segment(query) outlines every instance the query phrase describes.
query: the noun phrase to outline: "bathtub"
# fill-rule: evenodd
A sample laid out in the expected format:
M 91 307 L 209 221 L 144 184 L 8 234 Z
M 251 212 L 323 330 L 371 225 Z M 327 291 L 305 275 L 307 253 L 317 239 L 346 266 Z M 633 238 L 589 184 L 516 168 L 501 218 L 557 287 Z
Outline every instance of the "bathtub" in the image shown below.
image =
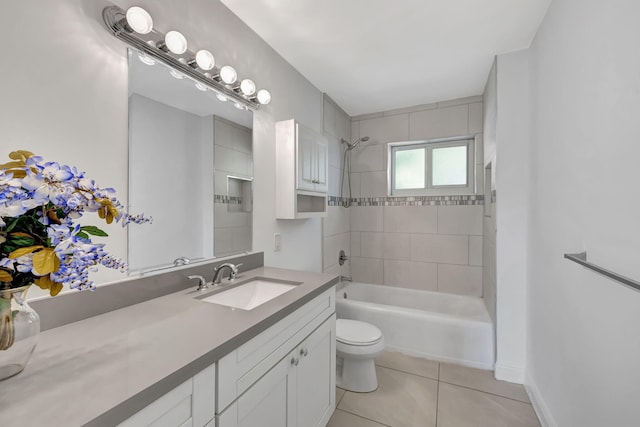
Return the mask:
M 386 349 L 445 362 L 450 362 L 483 369 L 494 369 L 494 335 L 492 322 L 482 299 L 475 297 L 351 282 L 342 282 L 337 286 L 336 310 L 338 318 L 360 320 L 376 325 L 384 335 Z

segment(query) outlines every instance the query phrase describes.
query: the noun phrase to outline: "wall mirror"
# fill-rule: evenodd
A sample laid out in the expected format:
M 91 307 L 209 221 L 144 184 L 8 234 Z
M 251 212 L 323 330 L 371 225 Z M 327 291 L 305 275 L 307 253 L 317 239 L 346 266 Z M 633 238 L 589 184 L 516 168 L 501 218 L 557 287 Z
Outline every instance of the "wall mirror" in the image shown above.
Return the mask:
M 153 218 L 153 223 L 128 229 L 128 260 L 131 274 L 144 272 L 251 251 L 253 157 L 252 152 L 252 112 L 228 102 L 221 101 L 213 91 L 207 90 L 177 71 L 130 48 L 128 52 L 129 74 L 129 202 L 131 211 L 145 213 Z

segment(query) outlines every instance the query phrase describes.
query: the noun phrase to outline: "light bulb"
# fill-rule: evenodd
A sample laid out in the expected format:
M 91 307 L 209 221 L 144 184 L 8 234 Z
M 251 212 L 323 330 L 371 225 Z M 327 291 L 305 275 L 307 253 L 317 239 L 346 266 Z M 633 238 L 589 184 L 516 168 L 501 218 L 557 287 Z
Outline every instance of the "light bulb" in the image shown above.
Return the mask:
M 215 64 L 215 60 L 213 55 L 209 51 L 205 50 L 200 50 L 196 52 L 195 60 L 197 65 L 200 69 L 205 70 L 211 70 Z
M 134 31 L 141 34 L 148 34 L 153 28 L 153 21 L 150 15 L 147 11 L 140 7 L 135 6 L 129 8 L 126 12 L 126 17 L 127 25 Z
M 203 84 L 199 82 L 196 82 L 195 85 L 196 88 L 201 91 L 205 92 L 209 90 L 209 88 Z
M 170 73 L 174 78 L 179 79 L 184 79 L 186 76 L 182 73 L 174 69 L 170 69 Z
M 262 89 L 258 91 L 257 95 L 257 99 L 260 104 L 265 105 L 269 104 L 271 100 L 271 95 L 269 91 L 265 89 Z
M 155 65 L 156 63 L 156 61 L 154 59 L 143 53 L 142 53 L 137 56 L 139 57 L 140 61 L 147 65 Z
M 256 91 L 256 86 L 254 82 L 252 80 L 248 79 L 243 79 L 240 85 L 240 88 L 242 92 L 245 96 L 249 96 L 253 95 Z
M 237 74 L 236 70 L 232 67 L 227 65 L 228 66 L 223 66 L 220 70 L 220 77 L 224 83 L 229 84 L 233 84 L 237 79 Z
M 216 96 L 220 101 L 225 102 L 229 99 L 224 95 L 219 93 L 218 94 L 217 92 Z
M 181 33 L 177 31 L 169 31 L 165 36 L 165 44 L 167 49 L 171 52 L 178 55 L 183 54 L 187 49 L 187 41 L 185 37 Z

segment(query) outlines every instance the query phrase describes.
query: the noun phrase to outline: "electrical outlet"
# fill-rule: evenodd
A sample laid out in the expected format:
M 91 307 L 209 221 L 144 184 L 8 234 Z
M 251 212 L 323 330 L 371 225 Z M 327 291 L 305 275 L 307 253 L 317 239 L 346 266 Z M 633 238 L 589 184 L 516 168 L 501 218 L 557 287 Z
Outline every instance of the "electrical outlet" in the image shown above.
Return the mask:
M 274 233 L 274 251 L 276 251 L 276 252 L 281 250 L 281 234 L 279 233 Z

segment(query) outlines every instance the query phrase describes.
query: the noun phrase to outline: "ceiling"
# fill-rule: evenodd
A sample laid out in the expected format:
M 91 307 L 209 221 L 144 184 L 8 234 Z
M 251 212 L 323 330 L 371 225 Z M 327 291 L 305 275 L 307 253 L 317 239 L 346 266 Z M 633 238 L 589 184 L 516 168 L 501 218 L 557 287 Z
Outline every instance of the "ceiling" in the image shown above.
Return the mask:
M 351 116 L 482 94 L 494 55 L 528 48 L 552 0 L 233 0 L 220 0 L 320 90 L 325 92 Z

